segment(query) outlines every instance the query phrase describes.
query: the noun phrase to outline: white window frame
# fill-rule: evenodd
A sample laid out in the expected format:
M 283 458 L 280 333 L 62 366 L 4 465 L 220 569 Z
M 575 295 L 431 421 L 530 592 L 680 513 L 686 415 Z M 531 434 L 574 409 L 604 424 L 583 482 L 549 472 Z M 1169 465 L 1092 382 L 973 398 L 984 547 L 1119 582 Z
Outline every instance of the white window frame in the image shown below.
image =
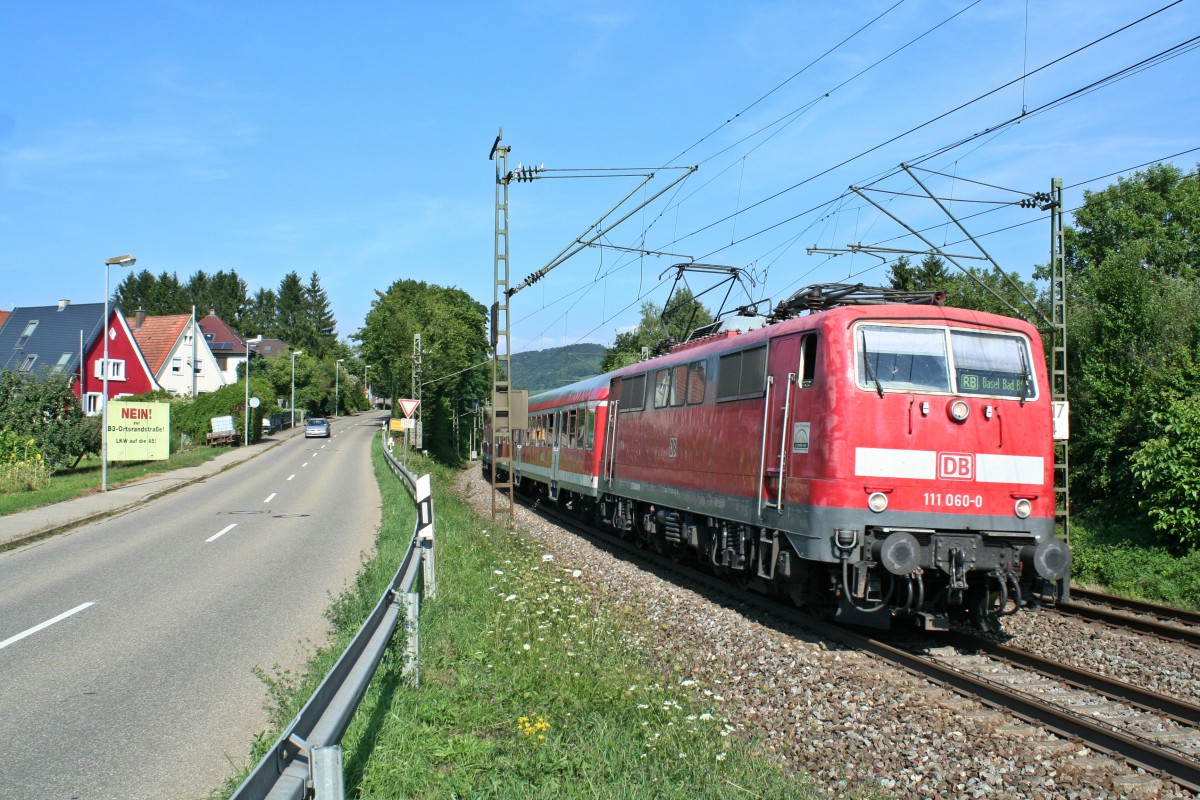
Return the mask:
M 115 380 L 122 381 L 126 381 L 125 361 L 122 359 L 109 359 L 110 366 L 108 379 L 111 381 Z M 104 358 L 95 360 L 94 377 L 103 380 L 103 368 Z
M 173 357 L 171 365 L 171 374 L 177 375 L 182 374 L 183 360 L 181 357 Z
M 102 410 L 101 400 L 102 396 L 102 392 L 89 392 L 84 395 L 83 408 L 86 415 L 91 416 L 99 415 Z

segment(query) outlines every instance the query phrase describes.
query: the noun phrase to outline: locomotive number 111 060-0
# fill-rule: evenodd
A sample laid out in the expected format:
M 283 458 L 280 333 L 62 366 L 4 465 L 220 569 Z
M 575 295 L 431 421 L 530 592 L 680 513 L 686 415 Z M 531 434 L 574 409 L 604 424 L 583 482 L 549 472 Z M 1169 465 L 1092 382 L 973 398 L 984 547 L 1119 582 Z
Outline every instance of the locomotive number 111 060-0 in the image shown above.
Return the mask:
M 924 497 L 925 505 L 929 507 L 972 508 L 978 509 L 983 507 L 983 498 L 979 495 L 972 496 L 963 494 L 925 492 Z

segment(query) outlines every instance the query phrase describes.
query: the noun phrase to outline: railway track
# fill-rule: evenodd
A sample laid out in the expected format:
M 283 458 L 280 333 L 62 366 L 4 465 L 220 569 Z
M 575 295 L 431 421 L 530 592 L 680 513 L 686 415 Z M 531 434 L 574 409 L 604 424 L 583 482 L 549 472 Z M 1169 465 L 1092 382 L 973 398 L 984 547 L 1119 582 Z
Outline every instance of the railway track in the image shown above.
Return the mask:
M 983 639 L 961 633 L 900 643 L 821 621 L 797 609 L 746 590 L 613 535 L 586 526 L 550 505 L 534 503 L 535 508 L 555 523 L 682 580 L 758 610 L 849 648 L 868 653 L 992 708 L 1044 728 L 1065 739 L 1081 742 L 1095 751 L 1157 775 L 1188 790 L 1200 793 L 1200 706 L 1195 705 Z
M 1200 647 L 1200 613 L 1182 610 L 1082 589 L 1071 588 L 1071 601 L 1055 603 L 1052 610 L 1058 613 L 1070 615 L 1143 634 L 1152 635 L 1163 639 Z

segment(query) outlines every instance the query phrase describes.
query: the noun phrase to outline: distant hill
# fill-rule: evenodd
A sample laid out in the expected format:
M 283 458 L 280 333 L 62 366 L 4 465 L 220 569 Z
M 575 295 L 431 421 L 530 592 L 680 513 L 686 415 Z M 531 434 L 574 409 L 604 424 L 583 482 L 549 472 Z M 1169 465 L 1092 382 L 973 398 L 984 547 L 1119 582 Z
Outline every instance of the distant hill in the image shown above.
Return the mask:
M 606 346 L 596 343 L 584 343 L 544 350 L 514 353 L 511 357 L 512 389 L 528 389 L 531 395 L 600 374 L 600 363 L 606 350 Z

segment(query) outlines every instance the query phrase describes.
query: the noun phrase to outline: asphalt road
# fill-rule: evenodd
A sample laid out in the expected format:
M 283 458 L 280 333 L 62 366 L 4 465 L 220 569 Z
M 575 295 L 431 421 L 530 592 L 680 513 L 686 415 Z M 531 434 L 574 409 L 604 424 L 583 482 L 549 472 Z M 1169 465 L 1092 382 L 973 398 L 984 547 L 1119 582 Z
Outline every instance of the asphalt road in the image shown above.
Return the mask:
M 331 440 L 293 438 L 246 463 L 129 512 L 0 555 L 0 797 L 65 800 L 204 798 L 246 759 L 253 736 L 266 727 L 266 688 L 253 669 L 296 669 L 328 632 L 323 613 L 334 596 L 351 582 L 372 545 L 380 517 L 380 500 L 370 463 L 371 438 L 380 430 L 374 414 L 336 420 Z

